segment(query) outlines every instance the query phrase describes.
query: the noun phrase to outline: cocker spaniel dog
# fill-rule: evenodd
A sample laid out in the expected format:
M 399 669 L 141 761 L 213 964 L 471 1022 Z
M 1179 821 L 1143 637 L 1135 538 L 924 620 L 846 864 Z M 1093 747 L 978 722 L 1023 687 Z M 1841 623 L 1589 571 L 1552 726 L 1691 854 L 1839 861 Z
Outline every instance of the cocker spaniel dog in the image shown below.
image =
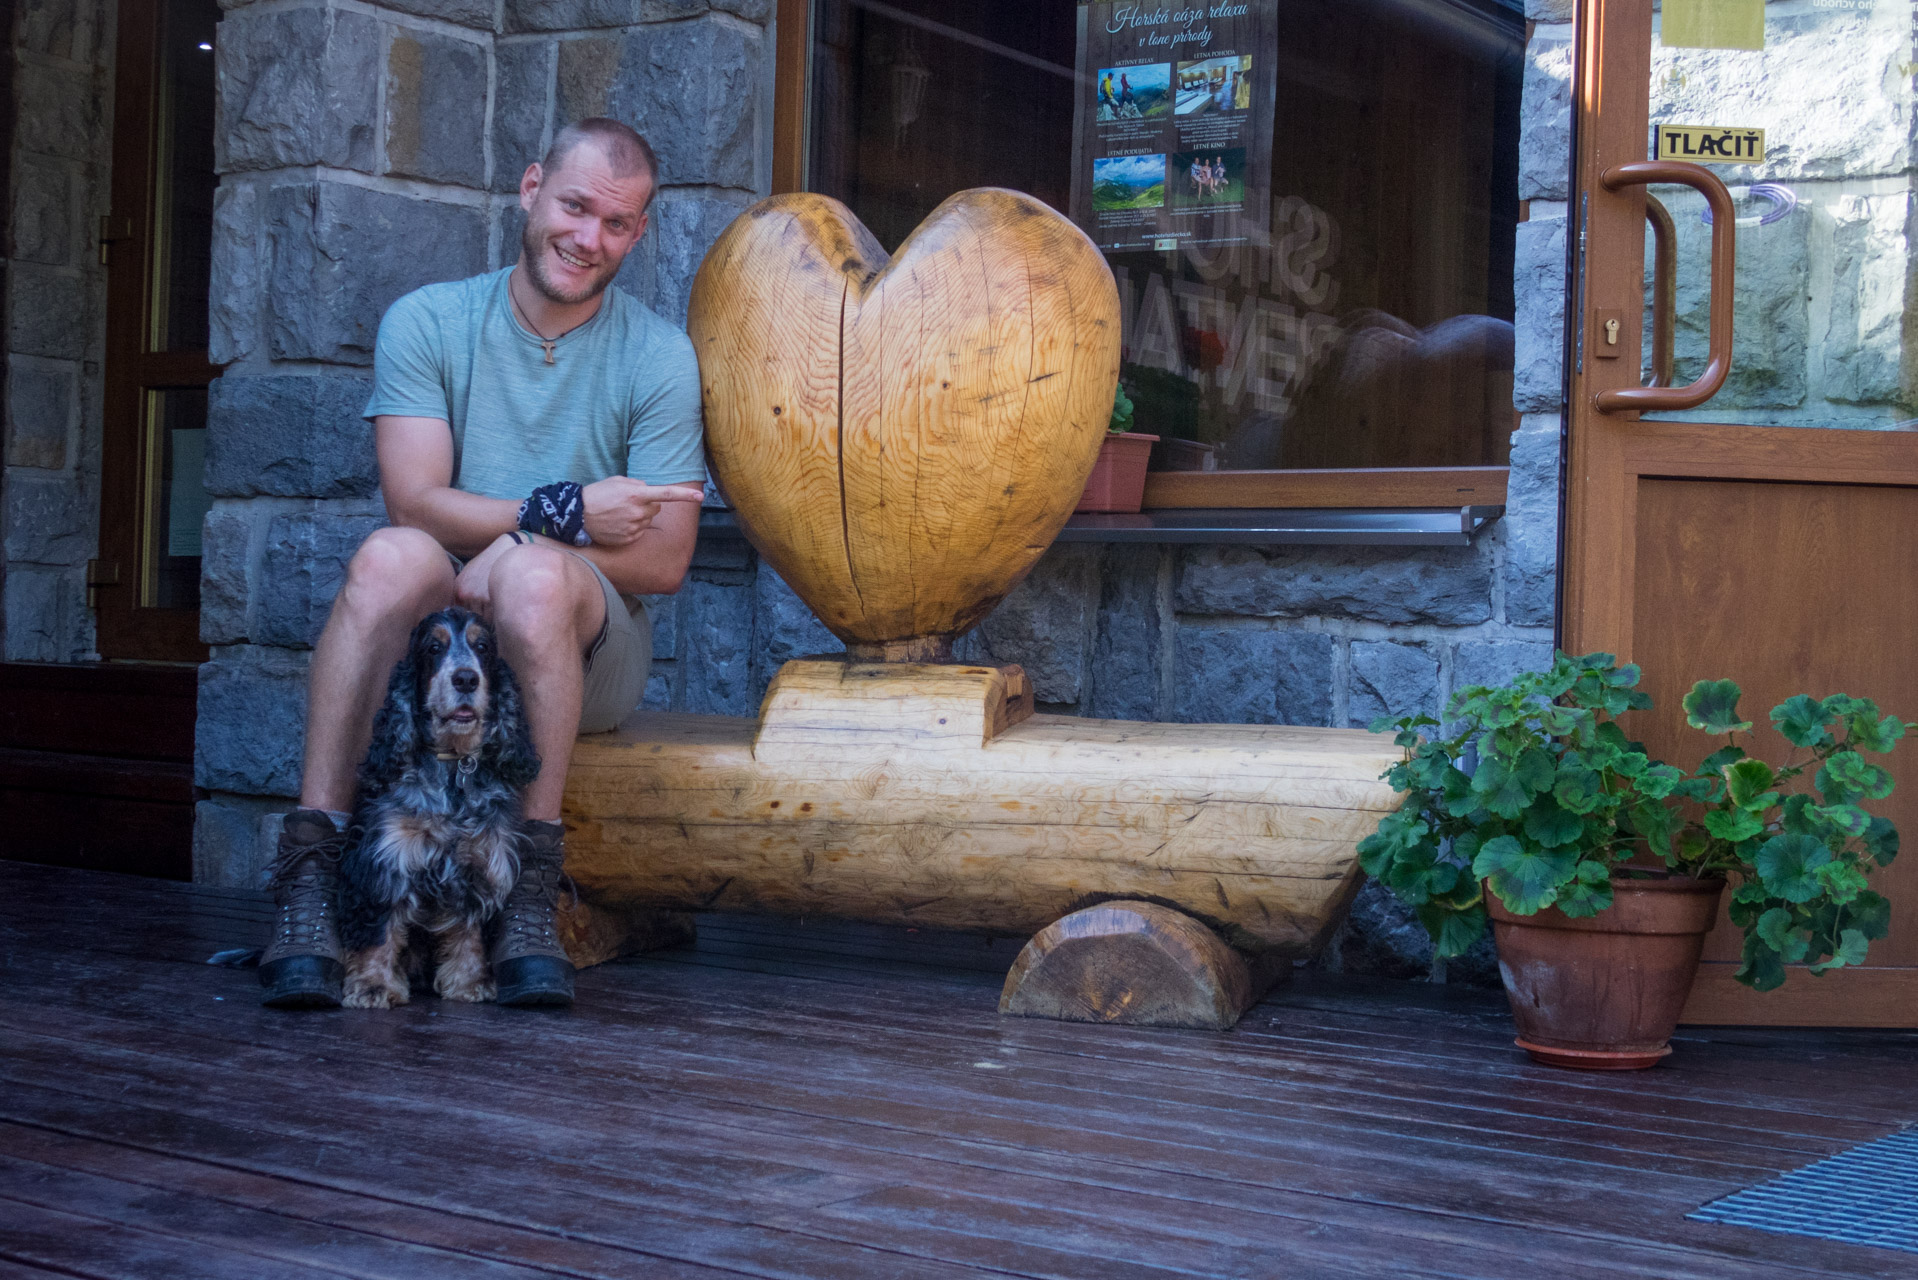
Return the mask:
M 523 789 L 539 772 L 517 684 L 484 621 L 460 608 L 448 608 L 424 618 L 412 635 L 407 653 L 395 668 L 375 723 L 372 746 L 358 774 L 358 798 L 342 867 L 342 941 L 347 954 L 343 1004 L 356 1008 L 384 1008 L 406 1003 L 429 950 L 435 963 L 434 988 L 442 998 L 470 1001 L 492 1000 L 495 990 L 486 956 L 486 929 L 513 887 L 519 872 Z

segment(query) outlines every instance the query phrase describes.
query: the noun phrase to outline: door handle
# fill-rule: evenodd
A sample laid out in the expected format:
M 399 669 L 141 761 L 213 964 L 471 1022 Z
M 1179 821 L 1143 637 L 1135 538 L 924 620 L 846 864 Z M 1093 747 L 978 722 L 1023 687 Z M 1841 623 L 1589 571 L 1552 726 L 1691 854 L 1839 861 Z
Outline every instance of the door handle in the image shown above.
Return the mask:
M 1647 192 L 1646 199 L 1646 218 L 1652 229 L 1654 246 L 1651 347 L 1651 387 L 1670 387 L 1673 378 L 1676 299 L 1676 231 L 1672 216 L 1661 201 Z
M 1689 186 L 1702 193 L 1712 211 L 1711 269 L 1707 364 L 1698 379 L 1684 387 L 1648 386 L 1602 390 L 1594 402 L 1599 412 L 1679 411 L 1699 406 L 1718 392 L 1730 370 L 1732 350 L 1735 215 L 1729 191 L 1717 176 L 1701 165 L 1678 161 L 1637 161 L 1613 166 L 1600 173 L 1599 184 L 1614 194 L 1628 186 L 1656 183 L 1675 183 Z

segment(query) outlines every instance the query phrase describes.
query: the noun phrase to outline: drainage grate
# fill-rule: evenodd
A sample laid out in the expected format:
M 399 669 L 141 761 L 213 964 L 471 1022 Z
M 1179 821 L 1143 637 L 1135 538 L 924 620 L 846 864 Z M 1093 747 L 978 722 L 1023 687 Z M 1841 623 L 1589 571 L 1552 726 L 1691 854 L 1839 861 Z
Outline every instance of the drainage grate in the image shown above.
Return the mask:
M 1687 1216 L 1692 1219 L 1744 1226 L 1764 1230 L 1918 1252 L 1918 1129 L 1907 1129 L 1710 1203 Z

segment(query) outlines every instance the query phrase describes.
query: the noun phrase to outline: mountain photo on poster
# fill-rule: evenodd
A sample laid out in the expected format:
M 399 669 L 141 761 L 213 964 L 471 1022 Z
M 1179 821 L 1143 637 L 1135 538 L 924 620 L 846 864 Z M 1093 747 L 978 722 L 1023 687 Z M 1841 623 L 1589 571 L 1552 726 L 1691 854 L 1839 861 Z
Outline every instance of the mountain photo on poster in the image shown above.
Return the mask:
M 1093 161 L 1092 205 L 1095 212 L 1156 208 L 1165 204 L 1165 154 L 1158 154 L 1100 158 Z
M 1153 63 L 1101 69 L 1095 79 L 1096 119 L 1100 122 L 1167 117 L 1171 112 L 1171 63 Z
M 1193 208 L 1243 202 L 1245 191 L 1246 151 L 1243 147 L 1175 153 L 1171 158 L 1171 204 L 1176 208 Z
M 1230 55 L 1195 61 L 1180 62 L 1177 67 L 1178 85 L 1175 113 L 1181 116 L 1246 110 L 1250 108 L 1252 90 L 1251 71 L 1253 59 L 1250 55 Z

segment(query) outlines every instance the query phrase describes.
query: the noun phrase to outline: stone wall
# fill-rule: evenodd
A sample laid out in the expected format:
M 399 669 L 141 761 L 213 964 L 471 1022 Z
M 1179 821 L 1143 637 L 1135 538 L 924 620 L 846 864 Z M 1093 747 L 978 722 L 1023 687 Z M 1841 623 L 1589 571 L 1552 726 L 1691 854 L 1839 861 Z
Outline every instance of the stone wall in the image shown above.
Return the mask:
M 15 130 L 11 148 L 11 243 L 4 245 L 7 378 L 0 505 L 4 505 L 4 565 L 0 567 L 0 653 L 7 661 L 71 661 L 88 657 L 93 649 L 93 623 L 86 606 L 85 567 L 97 551 L 105 283 L 96 245 L 100 217 L 108 211 L 114 6 L 104 0 L 18 0 L 12 37 Z
M 218 37 L 220 182 L 212 293 L 212 360 L 229 366 L 210 395 L 202 633 L 213 654 L 201 673 L 195 781 L 210 794 L 198 807 L 195 879 L 222 884 L 256 884 L 269 843 L 267 818 L 297 792 L 308 658 L 352 550 L 382 521 L 370 427 L 358 417 L 368 393 L 374 336 L 386 306 L 413 287 L 506 265 L 517 256 L 521 222 L 516 185 L 559 126 L 591 114 L 614 114 L 646 133 L 661 158 L 661 186 L 647 235 L 622 268 L 619 284 L 664 315 L 683 322 L 692 273 L 719 229 L 769 188 L 770 0 L 396 0 L 382 7 L 346 0 L 230 4 Z

